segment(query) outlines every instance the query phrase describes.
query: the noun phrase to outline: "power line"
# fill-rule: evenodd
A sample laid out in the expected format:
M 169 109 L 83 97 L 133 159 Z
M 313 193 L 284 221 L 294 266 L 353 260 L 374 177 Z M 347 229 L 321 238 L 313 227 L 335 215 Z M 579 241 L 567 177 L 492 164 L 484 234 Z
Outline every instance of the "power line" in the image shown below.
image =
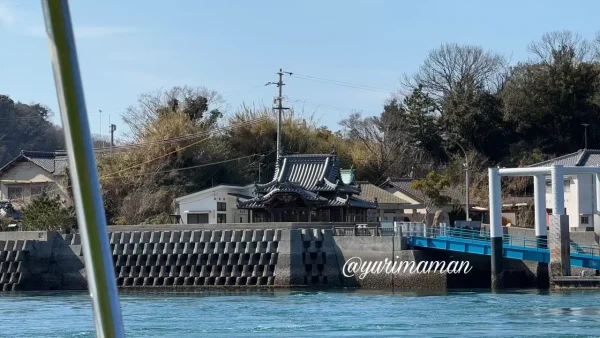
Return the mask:
M 146 176 L 161 173 L 169 173 L 169 172 L 186 170 L 204 167 L 237 161 L 244 159 L 253 157 L 258 156 L 267 156 L 276 151 L 272 150 L 268 152 L 258 153 L 253 154 L 225 160 L 192 166 L 159 171 L 148 173 L 138 174 L 119 176 L 106 176 L 100 177 L 105 179 L 108 178 L 120 178 L 133 177 Z M 54 192 L 61 192 L 60 188 L 54 188 L 38 194 L 31 194 L 25 197 L 29 198 L 46 194 Z M 41 182 L 33 182 L 30 181 L 26 182 L 19 182 L 22 183 L 37 184 Z M 68 185 L 64 188 L 69 188 L 72 186 Z M 50 183 L 49 181 L 44 183 Z
M 93 150 L 97 153 L 106 152 L 111 152 L 116 150 L 120 150 L 133 148 L 137 148 L 149 145 L 155 145 L 173 143 L 186 141 L 191 140 L 217 132 L 221 131 L 225 131 L 230 129 L 235 128 L 252 125 L 269 119 L 269 117 L 262 117 L 250 120 L 249 120 L 219 128 L 216 128 L 206 131 L 199 132 L 186 135 L 169 138 L 160 140 L 126 145 L 116 146 L 112 148 L 96 148 Z M 59 151 L 65 151 L 64 149 Z
M 313 76 L 294 73 L 293 77 L 300 79 L 318 82 L 346 87 L 371 91 L 380 92 L 390 93 L 394 91 L 392 90 L 378 87 L 347 82 L 317 77 Z
M 121 176 L 104 176 L 101 178 L 120 178 L 131 177 L 146 176 L 161 173 L 167 173 L 175 171 L 179 171 L 200 168 L 220 164 L 232 162 L 240 160 L 257 156 L 267 156 L 276 150 L 271 150 L 273 151 L 262 153 L 257 153 L 250 155 L 243 156 L 235 158 L 209 163 L 191 166 L 187 167 L 177 168 L 166 170 L 157 171 L 149 173 L 145 173 L 129 175 Z
M 215 131 L 208 132 L 209 136 L 198 141 L 177 149 L 152 159 L 136 165 L 122 169 L 118 171 L 108 175 L 103 175 L 101 178 L 114 175 L 122 172 L 136 168 L 142 165 L 147 164 L 175 153 L 193 146 L 203 142 L 211 138 L 211 133 Z
M 301 100 L 293 100 L 288 98 L 287 101 L 291 103 L 302 103 L 311 105 L 319 107 L 321 106 L 325 108 L 329 108 L 346 112 L 347 111 L 362 111 L 362 109 L 352 108 L 348 107 L 344 107 L 327 104 L 320 103 L 311 101 Z

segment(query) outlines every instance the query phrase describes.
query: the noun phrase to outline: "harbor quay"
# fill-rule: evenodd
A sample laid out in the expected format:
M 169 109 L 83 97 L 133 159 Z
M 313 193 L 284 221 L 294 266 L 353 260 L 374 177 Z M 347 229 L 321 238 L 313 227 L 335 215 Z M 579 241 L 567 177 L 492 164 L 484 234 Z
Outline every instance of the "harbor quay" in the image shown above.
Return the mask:
M 132 289 L 273 288 L 355 288 L 403 290 L 484 289 L 491 287 L 491 256 L 470 253 L 412 246 L 410 234 L 387 233 L 380 226 L 339 223 L 254 223 L 250 224 L 187 225 L 138 225 L 109 227 L 109 237 L 117 285 L 121 290 Z M 65 234 L 53 231 L 0 232 L 1 287 L 3 291 L 34 290 L 86 290 L 87 284 L 80 236 L 76 233 Z M 573 276 L 583 274 L 588 278 L 565 277 L 562 283 L 549 284 L 548 264 L 503 257 L 503 288 L 527 288 L 596 287 L 597 270 L 572 267 Z

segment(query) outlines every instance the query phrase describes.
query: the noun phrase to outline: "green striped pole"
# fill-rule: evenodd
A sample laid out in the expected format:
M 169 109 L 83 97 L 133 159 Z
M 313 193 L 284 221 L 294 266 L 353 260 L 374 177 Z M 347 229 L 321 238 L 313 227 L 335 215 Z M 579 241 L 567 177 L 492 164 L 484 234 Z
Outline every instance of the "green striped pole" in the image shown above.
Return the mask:
M 83 93 L 69 8 L 67 0 L 42 0 L 57 93 L 68 155 L 73 193 L 84 256 L 88 286 L 91 298 L 97 337 L 125 337 L 124 331 L 106 223 L 98 175 Z

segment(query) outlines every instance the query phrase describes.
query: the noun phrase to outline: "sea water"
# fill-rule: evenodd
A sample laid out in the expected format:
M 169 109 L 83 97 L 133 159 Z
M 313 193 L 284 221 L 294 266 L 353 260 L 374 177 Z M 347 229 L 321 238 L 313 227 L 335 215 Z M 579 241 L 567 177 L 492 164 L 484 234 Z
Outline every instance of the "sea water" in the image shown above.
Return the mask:
M 488 291 L 476 292 L 405 293 L 354 291 L 277 291 L 211 291 L 189 293 L 145 292 L 120 294 L 120 298 L 127 337 L 366 337 L 600 337 L 600 292 L 588 291 L 550 292 L 532 291 L 493 293 Z M 0 294 L 0 337 L 95 337 L 90 299 L 85 292 L 58 292 L 54 293 L 24 292 Z

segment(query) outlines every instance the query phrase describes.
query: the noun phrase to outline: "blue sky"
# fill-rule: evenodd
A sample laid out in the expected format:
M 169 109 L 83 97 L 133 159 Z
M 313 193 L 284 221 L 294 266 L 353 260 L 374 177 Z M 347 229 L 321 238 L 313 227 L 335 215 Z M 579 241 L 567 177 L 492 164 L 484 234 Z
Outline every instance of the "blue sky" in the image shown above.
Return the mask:
M 125 131 L 118 114 L 135 102 L 139 94 L 177 85 L 203 86 L 222 92 L 232 112 L 243 103 L 259 105 L 270 104 L 276 93 L 276 86 L 263 86 L 267 81 L 276 81 L 278 68 L 296 73 L 393 90 L 398 88 L 401 74 L 415 72 L 430 50 L 445 42 L 479 45 L 505 54 L 515 63 L 527 58 L 526 45 L 549 31 L 569 29 L 591 39 L 600 26 L 596 17 L 600 11 L 600 1 L 430 1 L 373 0 L 369 1 L 272 1 L 138 0 L 120 1 L 116 0 L 88 1 L 70 1 L 85 93 L 92 133 L 108 134 L 108 115 L 120 134 Z M 55 111 L 55 123 L 60 123 L 40 0 L 0 0 L 0 92 L 23 102 L 40 102 Z M 355 110 L 367 115 L 379 114 L 389 92 L 356 89 L 287 77 L 284 92 L 294 103 L 296 109 L 304 109 L 309 115 L 314 112 L 320 123 L 336 130 L 340 119 Z

